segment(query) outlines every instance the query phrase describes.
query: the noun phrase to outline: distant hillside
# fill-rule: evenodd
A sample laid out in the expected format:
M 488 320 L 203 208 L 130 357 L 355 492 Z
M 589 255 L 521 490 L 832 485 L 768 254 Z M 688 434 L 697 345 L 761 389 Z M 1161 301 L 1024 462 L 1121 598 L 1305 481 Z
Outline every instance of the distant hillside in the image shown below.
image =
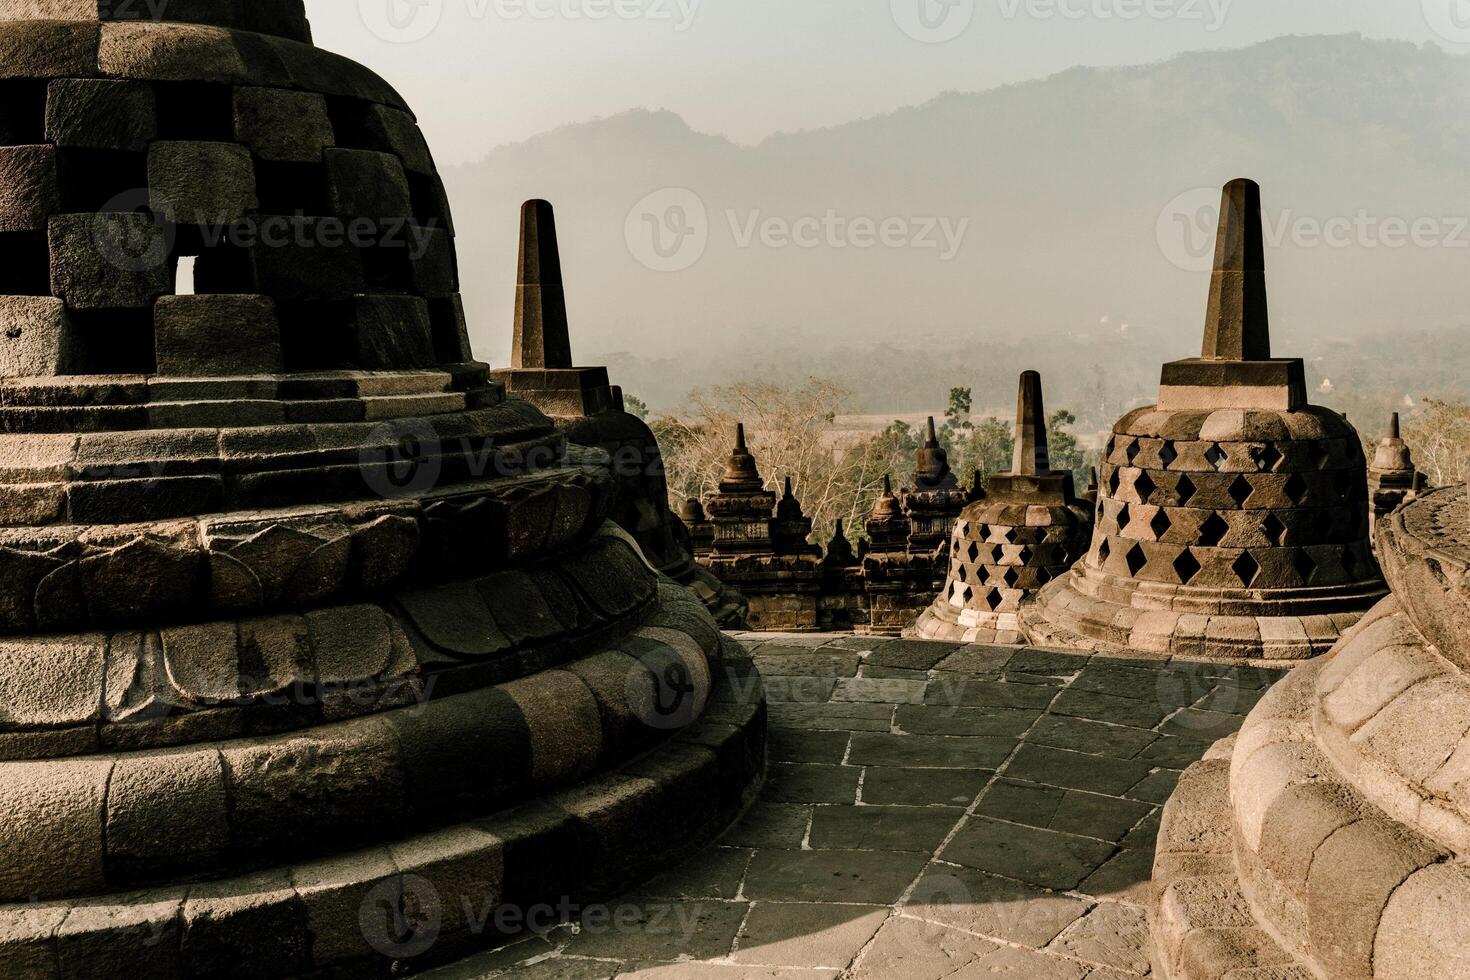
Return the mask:
M 1247 174 L 1263 183 L 1269 223 L 1287 219 L 1297 238 L 1337 217 L 1360 225 L 1345 246 L 1287 242 L 1270 254 L 1274 333 L 1281 352 L 1316 355 L 1333 339 L 1367 331 L 1442 330 L 1470 322 L 1470 232 L 1455 219 L 1470 215 L 1470 59 L 1404 43 L 1341 37 L 1288 37 L 1236 51 L 1196 53 L 1136 69 L 1074 69 L 1044 80 L 973 94 L 947 94 L 918 107 L 829 129 L 783 134 L 751 148 L 692 131 L 672 113 L 643 111 L 562 128 L 445 173 L 456 218 L 468 310 L 481 354 L 499 362 L 508 352 L 518 203 L 545 196 L 557 204 L 576 348 L 586 358 L 620 352 L 626 383 L 656 404 L 675 402 L 689 386 L 760 369 L 797 376 L 847 361 L 866 366 L 871 345 L 888 341 L 900 353 L 904 383 L 887 397 L 881 363 L 864 372 L 864 408 L 887 412 L 919 398 L 933 405 L 953 383 L 999 384 L 1025 366 L 1053 371 L 1053 401 L 1074 402 L 1102 382 L 1125 398 L 1151 382 L 1159 359 L 1190 354 L 1197 347 L 1207 278 L 1198 268 L 1208 229 L 1183 227 L 1226 179 Z M 830 211 L 839 219 L 900 219 L 905 236 L 921 233 L 930 218 L 968 227 L 953 260 L 941 261 L 939 248 L 870 248 L 763 244 L 752 219 L 822 217 Z M 664 187 L 692 190 L 708 215 L 708 245 L 701 259 L 683 272 L 652 272 L 627 247 L 625 229 L 633 205 Z M 1394 221 L 1431 220 L 1430 247 L 1394 246 Z M 1425 366 L 1407 379 L 1428 389 L 1459 383 L 1451 367 L 1419 354 Z M 658 358 L 700 348 L 705 356 L 685 362 Z M 928 367 L 934 396 L 913 394 Z M 944 352 L 962 341 L 964 357 Z

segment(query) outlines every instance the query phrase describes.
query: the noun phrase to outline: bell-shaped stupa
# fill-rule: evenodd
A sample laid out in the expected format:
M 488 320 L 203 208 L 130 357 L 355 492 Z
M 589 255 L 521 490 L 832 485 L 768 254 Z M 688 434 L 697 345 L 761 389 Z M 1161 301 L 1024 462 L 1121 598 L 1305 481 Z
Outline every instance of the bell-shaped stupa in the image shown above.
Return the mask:
M 1165 364 L 1158 404 L 1132 411 L 1117 424 L 1105 450 L 1095 533 L 1090 551 L 1070 574 L 1044 590 L 1023 615 L 1024 630 L 1038 644 L 1231 658 L 1297 660 L 1325 652 L 1386 590 L 1370 548 L 1366 464 L 1358 433 L 1338 412 L 1308 404 L 1302 360 L 1271 358 L 1260 191 L 1251 180 L 1235 180 L 1224 189 L 1202 357 Z
M 628 533 L 613 522 L 620 484 L 606 453 L 578 445 L 532 404 L 510 399 L 470 352 L 459 296 L 450 215 L 427 147 L 401 97 L 366 68 L 311 46 L 302 0 L 205 0 L 149 5 L 55 0 L 0 0 L 0 446 L 6 485 L 0 523 L 0 971 L 11 977 L 366 977 L 411 972 L 497 938 L 465 913 L 617 889 L 723 829 L 762 770 L 763 713 L 752 669 L 690 593 L 657 574 Z
M 1020 378 L 1012 470 L 989 477 L 983 497 L 962 510 L 950 541 L 948 578 L 941 593 L 908 634 L 918 638 L 966 642 L 1015 643 L 1021 639 L 1018 615 L 1022 603 L 1047 583 L 1064 573 L 1086 548 L 1092 519 L 1090 509 L 1075 496 L 1072 473 L 1051 471 L 1040 374 L 1026 371 Z

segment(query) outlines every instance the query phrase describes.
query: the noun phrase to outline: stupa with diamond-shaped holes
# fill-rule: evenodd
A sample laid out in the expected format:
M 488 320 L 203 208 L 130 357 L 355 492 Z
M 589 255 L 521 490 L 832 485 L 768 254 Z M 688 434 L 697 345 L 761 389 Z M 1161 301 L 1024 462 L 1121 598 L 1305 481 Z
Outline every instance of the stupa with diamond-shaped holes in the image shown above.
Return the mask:
M 1271 358 L 1259 186 L 1248 180 L 1236 180 L 1224 189 L 1202 357 L 1165 364 L 1158 404 L 1132 411 L 1118 423 L 1105 448 L 1093 545 L 1071 573 L 1043 590 L 1021 618 L 1028 637 L 1039 644 L 1237 658 L 1304 659 L 1324 652 L 1386 592 L 1370 547 L 1366 463 L 1359 435 L 1339 413 L 1308 404 L 1302 360 Z
M 1062 575 L 1087 547 L 1092 512 L 1076 497 L 1071 473 L 1051 471 L 1040 375 L 1027 371 L 1020 380 L 1012 471 L 991 476 L 986 482 L 982 499 L 965 507 L 956 523 L 949 547 L 949 573 L 943 591 L 907 634 L 917 638 L 969 642 L 1020 642 L 1019 610 L 1023 602 L 1058 575 Z
M 612 894 L 721 830 L 744 808 L 764 769 L 764 707 L 754 666 L 690 593 L 657 571 L 615 517 L 624 506 L 612 461 L 494 382 L 470 351 L 459 300 L 449 213 L 427 147 L 402 99 L 370 70 L 311 46 L 302 0 L 194 0 L 148 5 L 74 0 L 0 0 L 0 599 L 0 975 L 7 977 L 383 977 L 408 974 L 496 940 L 496 909 Z M 191 291 L 175 270 L 193 265 Z

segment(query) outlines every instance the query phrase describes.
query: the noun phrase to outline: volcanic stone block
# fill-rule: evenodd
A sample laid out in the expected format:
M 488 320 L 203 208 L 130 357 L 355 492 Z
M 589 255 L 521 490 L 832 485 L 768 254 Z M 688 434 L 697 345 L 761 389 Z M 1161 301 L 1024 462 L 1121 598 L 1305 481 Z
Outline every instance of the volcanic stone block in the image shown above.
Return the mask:
M 51 287 L 53 295 L 63 298 L 70 309 L 112 309 L 148 307 L 155 298 L 168 292 L 170 286 L 165 235 L 159 223 L 152 216 L 129 213 L 53 215 L 48 226 Z
M 47 216 L 59 209 L 56 159 L 54 146 L 0 146 L 0 232 L 34 231 L 45 228 Z
M 352 322 L 353 338 L 353 363 L 364 369 L 397 369 L 431 366 L 435 360 L 427 303 L 418 296 L 358 296 L 354 302 Z
M 97 56 L 100 34 L 100 24 L 71 18 L 58 18 L 51 22 L 10 22 L 0 37 L 0 78 L 29 78 L 40 79 L 64 77 L 81 78 L 97 74 Z
M 434 348 L 437 362 L 447 364 L 456 364 L 474 361 L 474 356 L 466 322 L 462 297 L 456 293 L 446 299 L 431 300 L 429 306 Z
M 254 169 L 249 150 L 231 142 L 154 142 L 149 149 L 147 162 L 150 203 L 153 211 L 180 225 L 217 225 L 237 221 L 258 206 Z
M 190 296 L 164 296 L 158 301 L 154 312 L 157 371 L 160 375 L 202 377 L 280 373 L 282 369 L 280 327 L 273 300 L 263 296 L 194 295 Z
M 452 236 L 443 228 L 416 224 L 412 227 L 409 245 L 412 250 L 413 273 L 416 287 L 421 294 L 430 298 L 446 298 L 454 294 L 459 288 L 455 256 Z
M 49 83 L 46 106 L 46 133 L 48 140 L 59 146 L 107 150 L 143 151 L 157 134 L 157 109 L 153 88 L 144 82 L 120 80 L 62 78 Z
M 105 884 L 102 857 L 102 803 L 112 763 L 106 760 L 87 759 L 71 761 L 0 763 L 0 800 L 8 817 L 0 826 L 0 895 L 6 902 L 73 889 L 90 891 Z
M 412 116 L 398 109 L 376 104 L 368 107 L 367 124 L 371 134 L 379 144 L 395 153 L 400 159 L 405 170 L 413 174 L 432 175 L 435 171 L 427 143 Z
M 289 229 L 282 235 L 265 235 L 250 248 L 258 291 L 281 300 L 343 300 L 361 292 L 364 287 L 364 274 L 360 252 L 337 236 L 333 238 L 322 218 L 291 218 Z
M 248 43 L 251 36 L 234 34 L 215 26 L 146 22 L 111 22 L 104 25 L 97 58 L 98 66 L 103 73 L 126 79 L 147 79 L 165 81 L 192 81 L 261 84 L 273 67 L 268 60 L 262 59 L 252 72 L 246 65 L 237 41 Z M 274 75 L 285 81 L 285 73 L 276 67 Z
M 196 750 L 128 755 L 118 762 L 108 789 L 106 825 L 109 867 L 133 880 L 157 877 L 161 871 L 205 867 L 227 848 L 229 840 L 224 770 L 218 752 Z
M 48 297 L 0 296 L 0 377 L 55 376 L 69 373 L 72 369 L 72 347 L 71 328 L 64 303 L 59 299 Z
M 335 145 L 335 137 L 324 97 L 320 94 L 259 87 L 240 87 L 234 93 L 234 125 L 237 138 L 262 159 L 271 161 L 316 163 L 321 161 L 324 149 Z
M 410 190 L 402 163 L 392 155 L 373 151 L 331 148 L 324 151 L 329 199 L 334 213 L 346 217 L 363 217 L 376 219 L 409 218 L 413 215 Z

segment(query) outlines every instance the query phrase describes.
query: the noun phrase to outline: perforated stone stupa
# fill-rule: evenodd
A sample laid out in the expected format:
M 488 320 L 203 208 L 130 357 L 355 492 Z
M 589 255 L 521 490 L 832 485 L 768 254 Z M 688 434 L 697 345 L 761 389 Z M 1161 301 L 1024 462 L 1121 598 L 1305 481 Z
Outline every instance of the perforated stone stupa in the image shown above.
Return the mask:
M 754 670 L 690 593 L 656 572 L 614 516 L 620 487 L 606 452 L 578 445 L 532 404 L 508 398 L 470 351 L 459 302 L 449 213 L 424 141 L 398 94 L 365 68 L 312 47 L 301 0 L 199 0 L 164 5 L 162 22 L 120 20 L 124 6 L 57 0 L 0 1 L 0 440 L 0 953 L 4 977 L 372 977 L 405 973 L 495 939 L 465 912 L 609 893 L 718 831 L 734 816 L 763 769 L 763 704 Z M 174 295 L 176 265 L 193 258 L 195 295 Z
M 971 642 L 1020 643 L 1021 638 L 1018 614 L 1024 600 L 1067 570 L 1088 545 L 1092 511 L 1075 496 L 1072 474 L 1051 470 L 1040 374 L 1026 371 L 1020 378 L 1012 471 L 993 475 L 986 482 L 982 499 L 968 505 L 960 514 L 949 547 L 949 575 L 942 592 L 908 634 L 917 638 Z
M 1259 187 L 1239 179 L 1224 190 L 1202 357 L 1165 364 L 1158 404 L 1133 411 L 1119 421 L 1105 450 L 1096 527 L 1090 551 L 1071 573 L 1044 589 L 1022 616 L 1026 635 L 1037 644 L 1230 658 L 1304 659 L 1327 651 L 1386 591 L 1370 548 L 1366 464 L 1359 436 L 1339 413 L 1308 404 L 1302 360 L 1271 358 Z
M 1470 557 L 1466 491 L 1460 487 L 1421 496 L 1380 524 L 1380 553 L 1392 594 L 1350 631 L 1332 653 L 1299 668 L 1269 692 L 1248 718 L 1239 735 L 1214 746 L 1205 760 L 1186 771 L 1163 815 L 1155 866 L 1152 924 L 1156 972 L 1165 980 L 1232 980 L 1239 977 L 1423 980 L 1470 976 L 1470 683 L 1470 605 L 1466 602 Z

